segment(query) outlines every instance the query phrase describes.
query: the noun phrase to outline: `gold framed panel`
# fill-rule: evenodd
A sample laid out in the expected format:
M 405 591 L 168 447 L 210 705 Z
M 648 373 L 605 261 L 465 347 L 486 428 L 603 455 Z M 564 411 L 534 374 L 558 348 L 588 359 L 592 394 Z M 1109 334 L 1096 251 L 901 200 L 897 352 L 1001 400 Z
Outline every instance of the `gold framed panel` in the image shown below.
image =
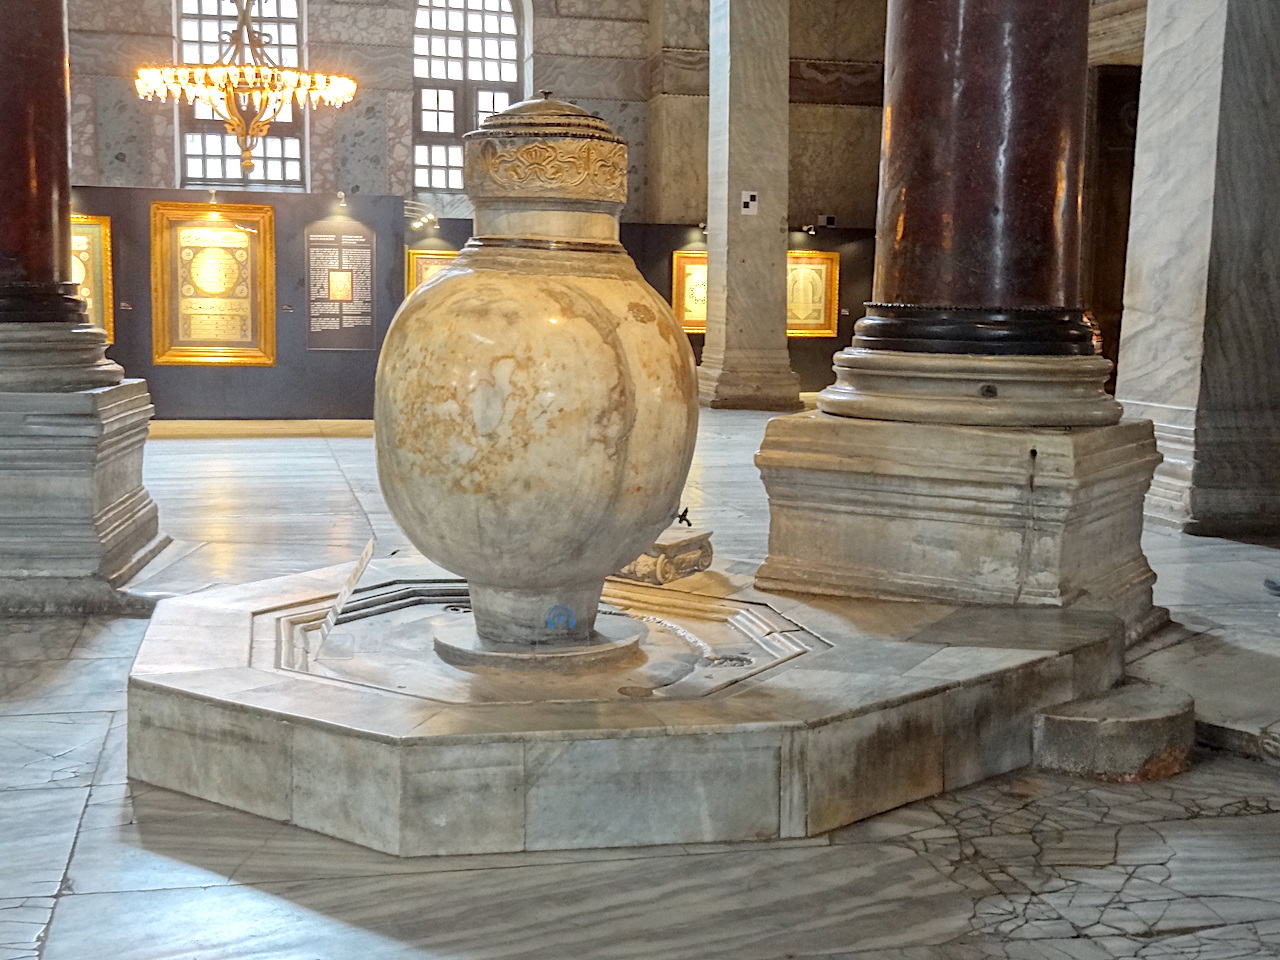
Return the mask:
M 686 333 L 704 334 L 706 330 L 707 284 L 707 251 L 673 251 L 673 278 L 672 305 L 676 318 Z
M 273 366 L 276 353 L 274 208 L 268 205 L 156 202 L 151 205 L 153 362 L 157 364 Z
M 800 338 L 836 337 L 838 332 L 839 253 L 835 251 L 789 250 L 787 258 L 787 336 Z
M 90 322 L 105 332 L 108 343 L 114 343 L 114 298 L 111 223 L 110 217 L 74 214 L 71 218 L 71 281 L 76 284 L 79 296 L 85 300 L 87 316 Z
M 787 258 L 787 337 L 836 337 L 838 333 L 839 253 L 835 251 L 789 250 Z M 673 251 L 673 270 L 672 305 L 677 319 L 686 333 L 703 334 L 706 330 L 707 278 L 707 253 L 703 251 Z
M 419 286 L 447 267 L 457 257 L 457 250 L 430 250 L 406 248 L 406 267 L 405 274 L 406 280 L 405 297 L 409 295 Z

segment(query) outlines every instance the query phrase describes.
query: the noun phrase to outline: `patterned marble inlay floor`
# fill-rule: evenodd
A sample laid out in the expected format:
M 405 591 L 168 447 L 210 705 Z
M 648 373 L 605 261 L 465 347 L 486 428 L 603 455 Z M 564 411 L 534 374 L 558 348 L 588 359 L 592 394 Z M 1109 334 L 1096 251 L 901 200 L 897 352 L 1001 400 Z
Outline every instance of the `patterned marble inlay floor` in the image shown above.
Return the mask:
M 811 841 L 399 860 L 287 826 L 126 780 L 123 682 L 146 623 L 93 617 L 33 621 L 0 620 L 0 960 L 596 960 L 926 960 L 1280 957 L 1280 767 L 1209 752 L 1190 773 L 1153 785 L 1095 785 L 1029 772 L 909 806 Z M 181 558 L 150 578 L 153 588 L 184 591 L 281 574 L 353 559 L 373 532 L 388 550 L 401 542 L 378 494 L 369 439 L 331 434 L 321 437 L 166 439 L 148 445 L 148 480 Z M 1244 623 L 1259 637 L 1275 636 L 1277 603 L 1255 581 L 1280 571 L 1280 555 L 1268 547 L 1152 533 L 1149 539 L 1160 599 L 1197 630 Z M 767 414 L 705 410 L 698 457 L 685 498 L 697 523 L 714 529 L 717 554 L 746 573 L 762 558 L 767 534 L 767 502 L 751 463 Z

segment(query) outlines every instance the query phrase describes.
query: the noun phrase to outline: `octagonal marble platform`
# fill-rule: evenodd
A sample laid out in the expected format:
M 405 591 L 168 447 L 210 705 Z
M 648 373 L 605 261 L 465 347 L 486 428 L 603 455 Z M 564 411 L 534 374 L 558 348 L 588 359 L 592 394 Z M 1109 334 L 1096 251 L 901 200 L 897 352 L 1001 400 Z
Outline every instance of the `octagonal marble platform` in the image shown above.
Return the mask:
M 429 620 L 462 611 L 466 585 L 417 556 L 370 564 L 344 619 L 325 634 L 320 625 L 353 573 L 350 564 L 162 601 L 152 619 L 129 681 L 129 773 L 138 779 L 401 856 L 690 843 L 811 836 L 909 802 L 1025 765 L 1030 761 L 1032 716 L 1037 709 L 1107 689 L 1120 678 L 1123 654 L 1123 626 L 1111 615 L 1073 610 L 950 606 L 761 593 L 731 563 L 660 588 L 610 580 L 605 589 L 606 615 L 632 615 L 646 624 L 645 657 L 590 676 L 457 668 L 415 653 L 414 635 L 427 635 Z M 350 618 L 353 609 L 381 616 Z

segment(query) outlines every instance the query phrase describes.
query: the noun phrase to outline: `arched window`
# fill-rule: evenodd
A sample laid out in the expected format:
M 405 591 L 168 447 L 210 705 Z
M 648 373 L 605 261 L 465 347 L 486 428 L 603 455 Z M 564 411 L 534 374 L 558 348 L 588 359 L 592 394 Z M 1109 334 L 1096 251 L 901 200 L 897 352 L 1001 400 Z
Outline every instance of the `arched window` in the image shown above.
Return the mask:
M 415 188 L 421 191 L 462 191 L 462 135 L 474 129 L 483 118 L 502 110 L 520 97 L 519 60 L 520 23 L 510 0 L 418 0 L 414 46 L 414 72 L 416 81 Z
M 220 120 L 216 119 L 207 105 L 179 104 L 182 182 L 183 186 L 263 184 L 304 187 L 303 152 L 303 125 L 296 109 L 287 106 L 254 149 L 255 168 L 246 176 L 242 171 L 239 146 Z M 225 51 L 226 39 L 236 22 L 235 0 L 180 0 L 179 38 L 181 62 L 192 64 L 214 64 Z M 299 0 L 254 0 L 255 27 L 263 34 L 266 50 L 278 66 L 296 67 L 302 64 Z

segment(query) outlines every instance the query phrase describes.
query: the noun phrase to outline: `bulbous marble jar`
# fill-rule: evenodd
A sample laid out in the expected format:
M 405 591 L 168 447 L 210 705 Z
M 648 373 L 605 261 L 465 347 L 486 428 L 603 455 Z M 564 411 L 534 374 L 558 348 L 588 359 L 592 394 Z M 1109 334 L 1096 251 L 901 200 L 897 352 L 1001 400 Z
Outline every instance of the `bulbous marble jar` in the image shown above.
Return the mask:
M 465 139 L 465 184 L 475 206 L 475 234 L 453 263 L 411 294 L 393 321 L 380 356 L 376 390 L 376 443 L 380 483 L 393 516 L 422 554 L 469 580 L 477 634 L 482 645 L 590 645 L 604 578 L 644 551 L 674 517 L 692 455 L 697 421 L 696 380 L 692 350 L 666 302 L 647 284 L 618 241 L 618 215 L 626 196 L 627 148 L 606 123 L 567 103 L 546 99 L 523 102 L 489 118 Z

